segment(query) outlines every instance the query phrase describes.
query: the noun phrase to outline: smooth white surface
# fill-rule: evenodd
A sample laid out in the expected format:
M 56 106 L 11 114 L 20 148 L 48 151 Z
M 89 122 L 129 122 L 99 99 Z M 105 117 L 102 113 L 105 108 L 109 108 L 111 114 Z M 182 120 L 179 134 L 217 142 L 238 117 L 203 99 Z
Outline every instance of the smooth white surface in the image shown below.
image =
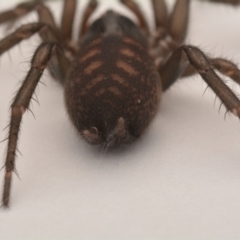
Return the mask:
M 40 107 L 33 101 L 32 106 L 36 121 L 29 111 L 24 115 L 19 143 L 19 148 L 23 156 L 19 156 L 16 162 L 21 181 L 14 175 L 10 210 L 0 209 L 0 239 L 240 239 L 240 233 L 240 143 L 240 124 L 238 119 L 229 114 L 224 122 L 224 108 L 218 113 L 219 101 L 214 105 L 214 96 L 210 89 L 202 96 L 206 86 L 202 80 L 196 76 L 180 81 L 163 96 L 161 107 L 155 120 L 141 140 L 127 147 L 104 153 L 91 146 L 79 139 L 68 118 L 64 109 L 62 88 L 46 72 L 42 81 L 48 86 L 40 84 L 37 90 Z M 240 8 L 194 1 L 191 5 L 191 21 L 187 43 L 196 45 L 213 57 L 227 57 L 239 65 L 240 61 Z M 28 69 L 29 61 L 38 43 L 38 37 L 33 37 L 1 57 L 0 79 L 0 130 L 7 126 L 9 118 L 9 103 Z M 4 161 L 6 142 L 0 145 L 2 166 Z M 54 3 L 50 6 L 60 15 L 60 3 Z M 111 5 L 117 9 L 121 7 L 112 0 L 103 4 Z M 147 16 L 151 18 L 150 7 L 146 5 Z M 0 133 L 1 139 L 7 134 L 6 130 Z M 35 20 L 31 14 L 27 21 Z M 3 178 L 3 170 L 0 174 L 1 182 Z

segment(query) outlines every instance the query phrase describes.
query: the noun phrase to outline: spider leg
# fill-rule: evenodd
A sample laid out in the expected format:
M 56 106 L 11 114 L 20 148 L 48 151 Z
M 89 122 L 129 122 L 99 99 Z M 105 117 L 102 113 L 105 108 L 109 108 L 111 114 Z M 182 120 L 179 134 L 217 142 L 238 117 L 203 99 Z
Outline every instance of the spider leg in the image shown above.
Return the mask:
M 16 30 L 16 31 L 4 38 L 0 40 L 0 55 L 2 54 L 17 44 L 21 42 L 21 41 L 30 37 L 34 34 L 40 31 L 45 25 L 42 23 L 30 23 L 32 24 L 27 24 L 22 26 Z
M 222 74 L 230 78 L 237 83 L 240 84 L 240 71 L 236 65 L 230 61 L 225 59 L 219 58 L 212 58 L 214 59 L 209 59 L 209 61 L 214 69 L 215 69 Z M 181 76 L 181 77 L 185 77 L 190 76 L 196 74 L 196 72 L 194 68 L 193 68 L 189 63 L 184 72 Z
M 176 49 L 164 65 L 159 67 L 159 72 L 161 77 L 162 83 L 162 90 L 165 91 L 180 77 L 181 77 L 189 65 L 189 63 L 187 60 L 186 55 L 183 54 L 183 50 L 180 46 L 180 48 Z M 191 66 L 191 70 L 195 68 L 194 67 L 190 65 Z M 196 72 L 195 69 L 194 72 Z
M 152 0 L 152 5 L 154 10 L 155 16 L 156 28 L 153 35 L 153 39 L 150 40 L 150 49 L 149 53 L 155 60 L 156 66 L 162 67 L 165 63 L 165 59 L 167 59 L 173 51 L 183 43 L 185 39 L 188 26 L 189 10 L 189 6 L 190 0 L 177 0 L 174 5 L 172 13 L 168 16 L 166 9 L 165 1 L 161 0 Z
M 11 106 L 11 110 L 10 125 L 8 139 L 7 154 L 5 163 L 4 168 L 5 166 L 4 189 L 3 187 L 2 203 L 6 208 L 9 204 L 10 190 L 11 188 L 12 172 L 15 171 L 15 159 L 17 148 L 17 144 L 20 127 L 21 122 L 23 114 L 29 107 L 30 102 L 33 95 L 36 87 L 42 75 L 44 70 L 47 66 L 49 61 L 54 54 L 61 51 L 60 47 L 55 43 L 42 43 L 37 49 L 31 61 L 31 67 L 22 85 L 18 91 L 14 100 Z
M 75 13 L 77 3 L 76 0 L 65 0 L 64 3 L 63 11 L 62 15 L 61 24 L 61 34 L 63 38 L 64 42 L 67 42 L 71 40 L 72 38 L 72 32 L 73 24 Z
M 34 2 L 26 2 L 18 5 L 13 9 L 5 11 L 0 13 L 0 24 L 5 23 L 10 21 L 11 24 L 21 17 L 25 16 L 26 15 L 32 11 L 37 10 L 38 15 L 39 19 L 40 22 L 44 23 L 52 28 L 58 36 L 58 40 L 60 35 L 60 34 L 52 14 L 48 7 L 36 1 Z
M 214 68 L 222 74 L 225 75 L 233 80 L 237 83 L 240 84 L 240 71 L 236 65 L 230 61 L 225 59 L 219 58 L 213 58 L 215 59 L 211 59 L 210 61 Z
M 157 29 L 161 27 L 165 28 L 167 25 L 168 16 L 166 2 L 165 4 L 165 0 L 152 0 L 152 4 L 154 13 L 154 16 L 155 22 Z
M 62 40 L 60 31 L 50 10 L 49 8 L 42 4 L 38 4 L 36 7 L 37 13 L 38 13 L 39 21 L 49 26 L 54 32 L 57 37 L 58 41 L 61 42 Z
M 8 36 L 0 40 L 0 55 L 2 54 L 23 40 L 28 38 L 32 36 L 33 34 L 38 33 L 41 37 L 44 43 L 45 42 L 57 42 L 57 36 L 55 36 L 55 34 L 49 26 L 42 23 L 31 23 L 22 26 L 19 28 L 14 32 Z M 50 72 L 54 78 L 58 79 L 62 83 L 63 83 L 65 79 L 62 75 L 66 75 L 66 70 L 65 66 L 69 64 L 67 59 L 62 55 L 64 54 L 57 54 L 56 57 L 52 58 L 50 62 L 49 63 L 49 68 Z M 60 62 L 61 64 L 60 68 L 58 62 Z
M 56 24 L 53 16 L 49 8 L 42 4 L 37 2 L 26 2 L 28 3 L 23 3 L 18 5 L 13 9 L 3 12 L 0 13 L 0 24 L 5 23 L 9 21 L 15 21 L 19 18 L 25 15 L 34 10 L 36 10 L 39 18 L 39 22 L 43 23 L 51 28 L 51 30 L 56 36 L 59 42 L 61 39 L 59 30 Z
M 214 92 L 219 98 L 225 106 L 227 110 L 232 112 L 236 116 L 240 117 L 240 101 L 237 97 L 232 91 L 214 71 L 214 68 L 211 63 L 211 59 L 210 61 L 201 50 L 194 46 L 184 45 L 175 50 L 173 54 L 162 68 L 160 68 L 160 74 L 162 78 L 162 83 L 164 91 L 168 89 L 181 75 L 189 63 L 194 68 L 197 73 L 198 72 L 208 85 Z
M 96 0 L 90 0 L 88 4 L 84 12 L 84 13 L 81 25 L 79 27 L 78 39 L 82 39 L 81 38 L 86 32 L 88 28 L 88 21 L 90 17 L 95 10 L 97 8 L 98 4 Z
M 134 1 L 130 0 L 120 0 L 121 4 L 122 3 L 132 11 L 136 16 L 139 22 L 141 28 L 145 30 L 146 33 L 149 33 L 150 32 L 149 29 L 147 22 L 140 8 L 139 7 Z
M 188 0 L 177 0 L 174 6 L 174 8 L 170 16 L 168 30 L 174 42 L 178 45 L 180 45 L 185 39 L 187 31 L 188 26 L 189 12 L 189 5 L 190 1 Z
M 0 24 L 6 22 L 10 21 L 14 21 L 23 16 L 34 10 L 35 8 L 38 4 L 37 2 L 25 2 L 18 5 L 13 9 L 5 11 L 0 13 Z

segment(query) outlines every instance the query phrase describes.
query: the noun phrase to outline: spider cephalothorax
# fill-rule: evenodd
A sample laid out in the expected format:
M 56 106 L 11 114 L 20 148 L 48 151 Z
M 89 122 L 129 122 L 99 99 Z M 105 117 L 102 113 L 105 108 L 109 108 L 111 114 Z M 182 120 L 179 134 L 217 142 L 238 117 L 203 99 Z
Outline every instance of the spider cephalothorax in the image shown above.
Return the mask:
M 240 118 L 240 101 L 230 89 L 214 71 L 218 71 L 240 84 L 240 72 L 236 65 L 224 59 L 207 57 L 201 50 L 194 46 L 183 45 L 187 30 L 189 10 L 189 0 L 177 0 L 169 17 L 164 0 L 152 0 L 154 16 L 156 27 L 154 31 L 150 31 L 144 16 L 136 3 L 131 0 L 120 0 L 138 17 L 138 24 L 133 23 L 130 19 L 112 11 L 108 11 L 104 14 L 89 27 L 88 19 L 97 7 L 97 1 L 90 1 L 84 13 L 82 24 L 79 31 L 79 37 L 77 41 L 72 41 L 72 27 L 76 6 L 76 0 L 65 0 L 64 4 L 61 27 L 57 26 L 49 9 L 39 1 L 22 3 L 12 10 L 0 13 L 0 23 L 15 20 L 33 10 L 37 10 L 40 22 L 23 25 L 14 32 L 0 41 L 0 55 L 18 43 L 36 33 L 40 34 L 42 42 L 35 52 L 31 62 L 31 67 L 11 106 L 11 118 L 9 126 L 9 131 L 7 153 L 5 164 L 4 188 L 2 201 L 4 206 L 8 206 L 9 202 L 12 174 L 15 169 L 15 159 L 17 148 L 17 143 L 22 116 L 29 107 L 32 96 L 45 68 L 49 69 L 51 73 L 63 86 L 65 90 L 65 99 L 67 110 L 72 121 L 81 136 L 91 144 L 101 144 L 107 147 L 131 142 L 142 134 L 156 114 L 162 92 L 168 89 L 179 77 L 199 73 L 224 104 L 227 110 Z

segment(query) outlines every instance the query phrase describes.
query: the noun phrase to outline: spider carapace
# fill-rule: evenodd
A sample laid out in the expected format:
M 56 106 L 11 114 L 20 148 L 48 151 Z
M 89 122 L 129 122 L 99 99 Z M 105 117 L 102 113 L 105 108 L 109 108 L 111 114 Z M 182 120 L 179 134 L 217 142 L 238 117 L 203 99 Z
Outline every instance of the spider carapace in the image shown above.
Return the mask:
M 39 18 L 39 22 L 25 24 L 0 41 L 0 55 L 37 32 L 43 41 L 36 50 L 31 61 L 31 67 L 24 80 L 11 105 L 11 113 L 8 137 L 7 154 L 4 166 L 5 172 L 2 202 L 4 207 L 9 205 L 12 174 L 15 169 L 15 165 L 18 137 L 23 114 L 28 109 L 36 87 L 46 67 L 49 71 L 64 86 L 66 107 L 72 121 L 81 136 L 90 143 L 103 145 L 105 148 L 131 142 L 142 134 L 156 114 L 162 91 L 166 90 L 180 77 L 198 73 L 219 98 L 227 110 L 240 118 L 240 101 L 234 93 L 215 72 L 220 72 L 240 84 L 240 72 L 237 66 L 228 60 L 217 58 L 208 58 L 197 46 L 183 45 L 187 31 L 190 0 L 177 0 L 171 13 L 169 14 L 164 0 L 151 0 L 156 29 L 150 31 L 144 15 L 136 3 L 131 0 L 121 0 L 136 16 L 138 20 L 137 24 L 116 12 L 109 10 L 89 26 L 88 20 L 98 5 L 97 1 L 93 0 L 89 2 L 84 13 L 77 40 L 72 40 L 72 29 L 77 0 L 65 0 L 60 28 L 55 22 L 53 15 L 47 6 L 39 1 L 21 3 L 13 9 L 0 13 L 0 23 L 14 21 L 33 10 L 37 11 Z

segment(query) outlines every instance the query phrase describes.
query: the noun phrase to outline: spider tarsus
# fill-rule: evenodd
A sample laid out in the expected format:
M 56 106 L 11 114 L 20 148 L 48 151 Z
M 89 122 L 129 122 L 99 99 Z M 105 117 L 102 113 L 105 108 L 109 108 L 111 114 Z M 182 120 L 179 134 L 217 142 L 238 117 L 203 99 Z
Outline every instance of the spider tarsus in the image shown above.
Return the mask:
M 11 170 L 7 170 L 4 179 L 4 186 L 3 191 L 2 202 L 2 206 L 7 208 L 8 206 L 9 208 L 9 204 L 10 192 L 11 186 L 12 172 Z
M 10 201 L 4 202 L 3 200 L 2 206 L 1 204 L 0 208 L 5 209 L 10 209 L 9 202 Z

